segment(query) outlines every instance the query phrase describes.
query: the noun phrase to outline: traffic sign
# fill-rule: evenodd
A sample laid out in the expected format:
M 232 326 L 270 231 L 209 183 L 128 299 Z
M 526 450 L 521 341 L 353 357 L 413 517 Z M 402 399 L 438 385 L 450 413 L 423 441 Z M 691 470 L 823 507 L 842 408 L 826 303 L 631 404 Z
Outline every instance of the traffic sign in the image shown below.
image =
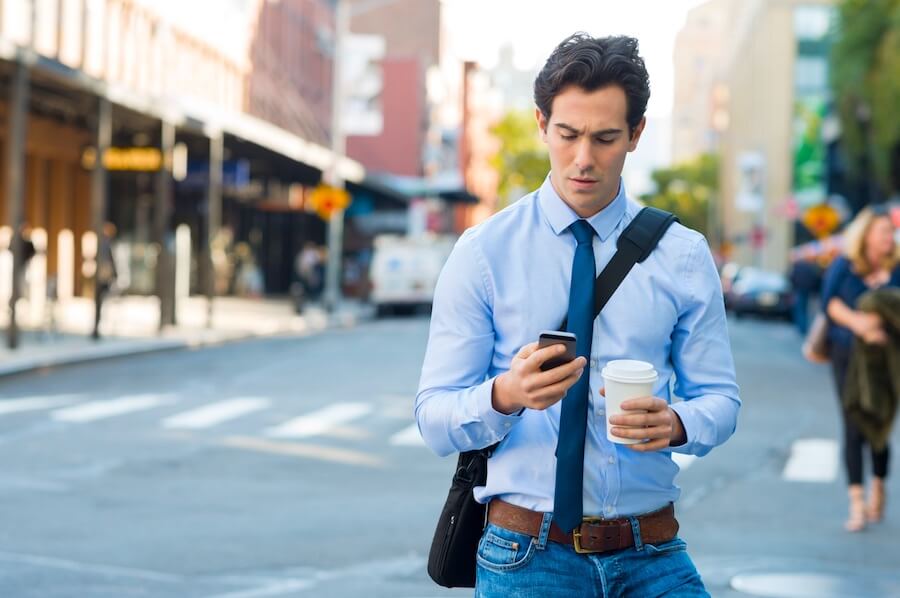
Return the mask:
M 351 195 L 345 190 L 328 185 L 322 184 L 313 189 L 310 195 L 310 203 L 318 215 L 324 220 L 328 221 L 335 212 L 346 209 L 351 204 Z
M 834 231 L 840 223 L 841 218 L 837 210 L 828 204 L 818 204 L 808 209 L 803 213 L 802 220 L 805 227 L 818 238 L 826 237 Z

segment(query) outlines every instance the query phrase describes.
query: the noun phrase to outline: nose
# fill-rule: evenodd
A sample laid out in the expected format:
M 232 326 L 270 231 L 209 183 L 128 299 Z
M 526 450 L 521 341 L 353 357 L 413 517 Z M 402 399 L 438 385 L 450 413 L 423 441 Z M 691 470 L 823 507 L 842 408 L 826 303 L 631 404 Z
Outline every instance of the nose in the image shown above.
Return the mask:
M 576 150 L 574 165 L 582 174 L 592 169 L 593 164 L 592 161 L 590 139 L 583 139 L 580 140 Z

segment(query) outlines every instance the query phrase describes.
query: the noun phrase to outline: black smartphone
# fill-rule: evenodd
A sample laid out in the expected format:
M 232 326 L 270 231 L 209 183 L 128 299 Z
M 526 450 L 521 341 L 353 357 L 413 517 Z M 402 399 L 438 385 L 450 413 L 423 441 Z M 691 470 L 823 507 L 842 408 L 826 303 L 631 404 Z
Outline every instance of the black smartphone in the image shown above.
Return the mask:
M 574 333 L 558 331 L 542 331 L 539 336 L 539 349 L 557 344 L 563 344 L 565 347 L 565 353 L 557 357 L 554 357 L 544 362 L 541 366 L 541 371 L 546 371 L 554 368 L 569 362 L 576 358 L 576 336 Z

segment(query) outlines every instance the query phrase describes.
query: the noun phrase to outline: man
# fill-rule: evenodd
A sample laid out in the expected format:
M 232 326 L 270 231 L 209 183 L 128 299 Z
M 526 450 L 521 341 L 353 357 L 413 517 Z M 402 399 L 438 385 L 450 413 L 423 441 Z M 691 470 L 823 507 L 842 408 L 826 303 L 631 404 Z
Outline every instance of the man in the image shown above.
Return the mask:
M 678 224 L 672 226 L 646 261 L 635 266 L 595 320 L 583 314 L 583 293 L 593 291 L 593 280 L 614 254 L 619 235 L 641 209 L 627 197 L 620 177 L 626 154 L 635 150 L 645 125 L 649 82 L 635 39 L 626 36 L 596 39 L 579 33 L 564 40 L 551 55 L 534 84 L 541 139 L 548 145 L 551 171 L 541 188 L 461 236 L 437 283 L 431 328 L 416 404 L 417 424 L 428 446 L 440 455 L 479 449 L 500 441 L 489 462 L 486 486 L 476 488 L 476 500 L 488 503 L 488 523 L 478 548 L 476 596 L 707 596 L 701 580 L 684 548 L 670 504 L 678 499 L 672 451 L 702 456 L 733 434 L 740 405 L 718 276 L 707 244 L 701 235 Z M 638 359 L 652 363 L 659 375 L 654 396 L 625 401 L 623 407 L 633 413 L 611 418 L 615 435 L 644 441 L 630 446 L 613 444 L 607 438 L 601 372 L 606 363 L 616 359 Z M 590 339 L 576 360 L 542 373 L 542 362 L 564 352 L 560 345 L 538 349 L 536 341 L 540 330 L 555 329 L 568 317 L 570 331 Z M 671 403 L 668 380 L 674 375 L 676 392 L 684 401 Z M 571 322 L 584 320 L 588 330 L 572 330 Z M 573 464 L 571 442 L 582 446 Z

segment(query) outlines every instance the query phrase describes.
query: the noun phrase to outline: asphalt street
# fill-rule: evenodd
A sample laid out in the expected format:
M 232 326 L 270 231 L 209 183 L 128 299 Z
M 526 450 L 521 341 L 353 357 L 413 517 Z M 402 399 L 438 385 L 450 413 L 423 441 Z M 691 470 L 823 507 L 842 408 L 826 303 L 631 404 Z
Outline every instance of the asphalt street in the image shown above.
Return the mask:
M 310 337 L 255 340 L 211 348 L 165 352 L 59 368 L 0 379 L 0 597 L 155 597 L 250 598 L 270 596 L 353 596 L 411 598 L 471 595 L 471 591 L 440 589 L 425 574 L 427 550 L 456 459 L 436 457 L 420 443 L 411 414 L 429 320 L 421 317 L 382 320 Z M 838 417 L 828 369 L 803 362 L 798 334 L 784 324 L 746 320 L 731 322 L 732 339 L 744 404 L 736 436 L 701 460 L 682 459 L 678 481 L 684 492 L 676 510 L 690 551 L 714 596 L 900 596 L 900 510 L 890 501 L 886 521 L 859 534 L 844 533 L 845 499 L 843 475 L 838 466 Z M 888 487 L 891 499 L 900 495 L 896 475 Z

